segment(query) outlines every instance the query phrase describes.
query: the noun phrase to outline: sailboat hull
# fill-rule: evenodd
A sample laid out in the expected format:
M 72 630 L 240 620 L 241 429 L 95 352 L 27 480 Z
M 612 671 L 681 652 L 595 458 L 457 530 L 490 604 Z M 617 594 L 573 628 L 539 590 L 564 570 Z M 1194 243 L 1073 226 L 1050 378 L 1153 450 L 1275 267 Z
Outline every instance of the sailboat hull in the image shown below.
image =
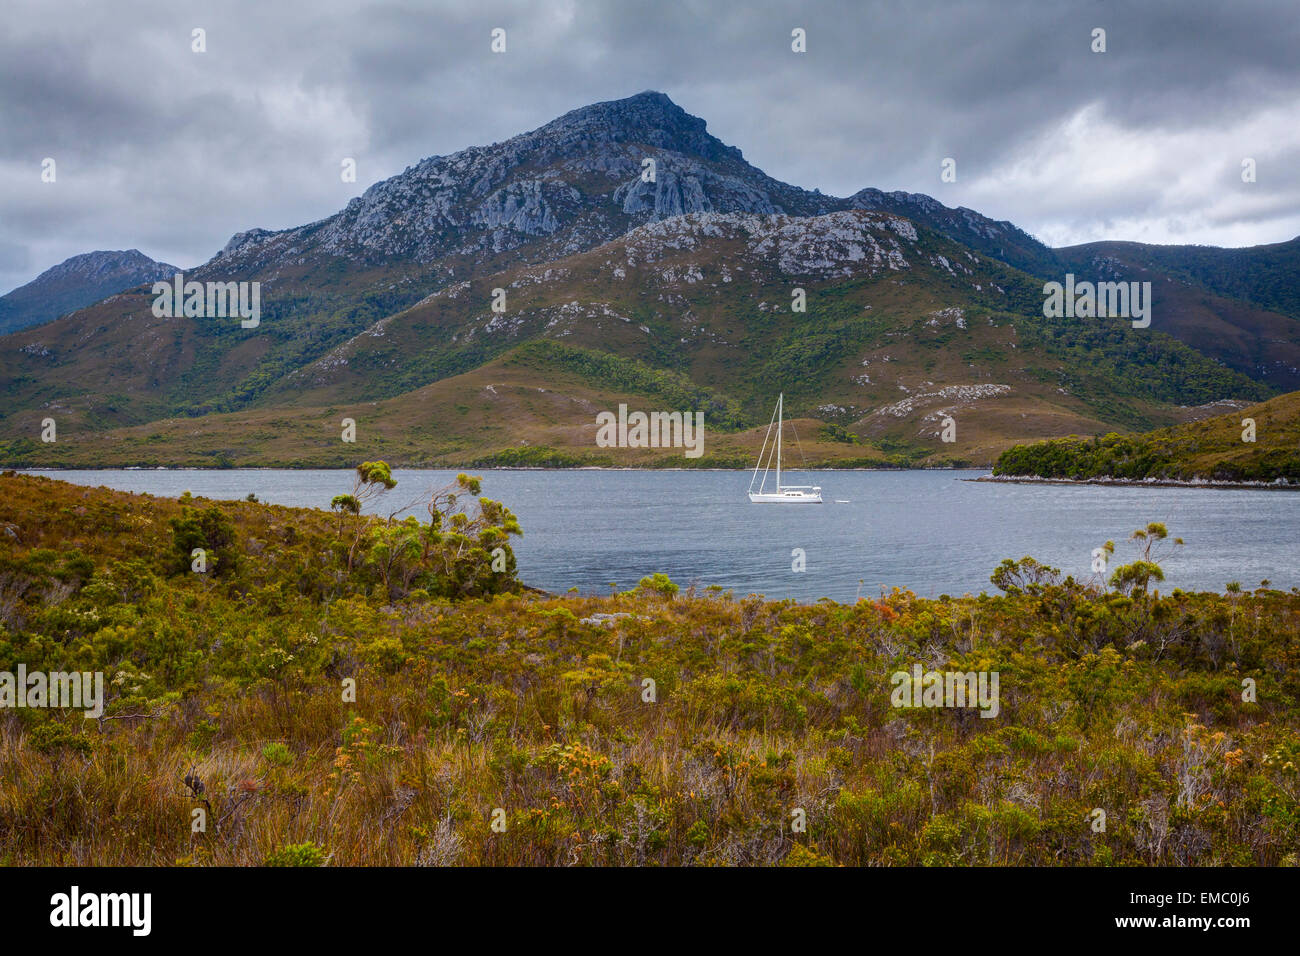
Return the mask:
M 823 503 L 820 493 L 791 492 L 773 493 L 749 492 L 749 500 L 754 503 L 810 504 L 819 504 Z

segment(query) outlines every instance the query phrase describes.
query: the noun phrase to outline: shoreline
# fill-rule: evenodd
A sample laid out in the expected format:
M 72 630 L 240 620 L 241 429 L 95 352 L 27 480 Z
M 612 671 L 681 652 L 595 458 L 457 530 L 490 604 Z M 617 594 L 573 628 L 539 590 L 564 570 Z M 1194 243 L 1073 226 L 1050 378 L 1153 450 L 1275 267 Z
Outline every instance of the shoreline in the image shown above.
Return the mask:
M 959 479 L 966 481 L 1011 484 L 1078 485 L 1091 485 L 1107 487 L 1175 488 L 1214 490 L 1300 491 L 1300 484 L 1293 484 L 1280 479 L 1274 482 L 1241 482 L 1201 479 L 1132 479 L 1105 477 L 1082 479 L 1054 478 L 1036 476 L 994 475 L 990 473 L 976 478 Z
M 531 472 L 572 472 L 589 471 L 612 472 L 722 472 L 744 474 L 752 472 L 752 468 L 703 467 L 585 466 L 494 466 L 452 465 L 442 466 L 391 464 L 393 470 L 413 471 L 484 472 L 522 471 Z M 325 466 L 267 465 L 236 466 L 227 468 L 204 466 L 51 466 L 42 467 L 20 466 L 7 466 L 2 470 L 23 473 L 93 471 L 135 472 L 178 471 L 218 472 L 253 471 L 352 471 L 355 466 Z M 821 466 L 782 470 L 796 473 L 819 472 L 935 472 L 988 471 L 987 467 L 955 467 L 945 466 L 909 468 L 889 467 L 845 467 Z
M 1179 488 L 1214 490 L 1300 491 L 1300 483 L 1289 483 L 1282 479 L 1272 482 L 1242 482 L 1201 479 L 1135 479 L 1104 477 L 1081 479 L 1010 475 L 993 475 L 988 468 L 943 466 L 910 468 L 884 467 L 838 468 L 831 466 L 792 469 L 797 473 L 836 473 L 986 472 L 976 477 L 963 477 L 955 480 L 984 483 L 1060 485 L 1089 485 L 1107 487 Z M 394 471 L 463 472 L 642 472 L 646 473 L 673 472 L 750 473 L 750 468 L 705 467 L 581 466 L 456 466 L 392 465 Z M 85 466 L 7 467 L 2 470 L 23 474 L 74 472 L 219 472 L 352 471 L 350 466 L 249 465 L 226 468 L 197 466 Z
M 771 581 L 764 581 L 760 587 L 747 587 L 742 583 L 727 585 L 712 585 L 704 583 L 707 579 L 697 572 L 693 575 L 679 578 L 676 582 L 681 589 L 695 592 L 695 597 L 709 597 L 716 587 L 718 593 L 730 593 L 733 600 L 743 600 L 756 597 L 767 603 L 791 604 L 802 607 L 819 605 L 826 602 L 843 607 L 855 607 L 863 600 L 875 602 L 873 595 L 877 587 L 883 601 L 891 589 L 910 592 L 920 600 L 937 602 L 1000 597 L 997 592 L 990 589 L 981 574 L 979 582 L 963 589 L 946 590 L 938 586 L 886 584 L 878 580 L 876 585 L 863 591 L 866 579 L 860 579 L 854 598 L 847 598 L 848 581 L 843 598 L 824 593 L 814 597 L 795 594 L 778 595 L 769 594 Z M 517 580 L 523 593 L 550 600 L 602 600 L 628 594 L 629 590 L 605 592 L 606 584 L 581 585 L 551 584 L 542 587 L 522 577 Z M 0 478 L 35 479 L 86 489 L 93 489 L 111 494 L 123 494 L 155 501 L 176 501 L 176 494 L 157 490 L 143 491 L 91 483 L 77 484 L 58 477 L 7 469 Z M 288 504 L 254 498 L 250 501 L 239 497 L 242 491 L 232 496 L 201 494 L 193 497 L 195 502 L 212 502 L 309 512 L 333 517 L 327 509 L 317 504 L 305 503 Z M 969 482 L 988 482 L 1054 484 L 1116 484 L 1117 480 L 1095 481 L 1031 478 L 1015 476 L 994 477 L 988 473 L 976 477 L 955 476 L 949 480 Z M 1173 587 L 1189 594 L 1223 595 L 1215 585 L 1190 585 Z M 223 472 L 231 469 L 163 469 L 179 471 Z M 648 565 L 645 570 L 633 572 L 644 576 L 653 574 Z M 128 469 L 100 469 L 124 475 Z M 191 492 L 187 490 L 181 498 L 183 504 Z M 382 514 L 370 513 L 369 517 L 382 517 Z M 887 579 L 893 577 L 894 572 L 886 572 Z M 347 469 L 323 469 L 332 472 Z M 923 471 L 927 469 L 911 469 L 908 471 Z M 732 471 L 728 469 L 713 469 L 717 471 Z M 1149 486 L 1154 482 L 1140 482 Z M 631 472 L 636 469 L 618 469 Z M 1195 487 L 1205 487 L 1202 482 Z M 502 471 L 519 469 L 496 469 Z M 1271 587 L 1266 590 L 1279 590 Z

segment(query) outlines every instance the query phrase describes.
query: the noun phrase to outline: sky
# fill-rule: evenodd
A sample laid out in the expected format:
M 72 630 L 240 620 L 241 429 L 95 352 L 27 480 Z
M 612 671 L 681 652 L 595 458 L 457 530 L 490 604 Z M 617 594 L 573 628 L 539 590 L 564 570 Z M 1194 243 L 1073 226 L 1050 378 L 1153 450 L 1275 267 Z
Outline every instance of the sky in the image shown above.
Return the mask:
M 443 2 L 100 0 L 6 0 L 0 23 L 0 294 L 70 256 L 98 249 L 134 249 L 187 269 L 209 259 L 239 230 L 288 228 L 327 217 L 370 185 L 428 156 L 503 140 L 589 103 L 657 89 L 708 123 L 708 130 L 776 179 L 842 197 L 866 186 L 918 192 L 1012 222 L 1053 246 L 1108 239 L 1238 246 L 1284 241 L 1300 235 L 1300 8 L 1296 0 L 1052 0 L 727 2 L 723 0 L 560 0 Z M 341 181 L 342 159 L 356 159 L 357 182 Z M 505 29 L 506 52 L 492 53 L 492 29 Z M 794 29 L 806 31 L 806 53 L 791 50 Z M 941 179 L 944 159 L 955 160 L 955 182 Z M 1242 181 L 1245 160 L 1254 160 L 1254 182 Z M 1105 52 L 1094 52 L 1096 29 L 1105 30 Z M 195 52 L 194 30 L 203 29 L 204 52 Z M 52 158 L 54 182 L 42 180 Z

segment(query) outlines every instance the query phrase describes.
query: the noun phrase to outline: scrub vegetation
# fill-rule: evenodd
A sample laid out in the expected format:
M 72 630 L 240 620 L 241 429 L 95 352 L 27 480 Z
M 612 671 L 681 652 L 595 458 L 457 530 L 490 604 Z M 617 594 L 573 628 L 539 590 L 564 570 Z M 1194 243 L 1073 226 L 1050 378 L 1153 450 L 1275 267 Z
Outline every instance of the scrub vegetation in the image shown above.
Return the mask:
M 0 670 L 103 670 L 109 694 L 103 717 L 31 708 L 0 709 L 0 862 L 11 865 L 714 865 L 1294 865 L 1300 845 L 1300 594 L 1225 582 L 1225 593 L 1161 592 L 1160 556 L 1175 543 L 1159 524 L 1113 547 L 1113 568 L 1083 581 L 1025 557 L 994 569 L 995 593 L 927 600 L 899 588 L 853 604 L 784 602 L 680 585 L 659 574 L 605 596 L 545 595 L 518 582 L 509 542 L 522 531 L 505 505 L 483 498 L 476 477 L 426 492 L 396 486 L 385 463 L 371 460 L 318 511 L 239 501 L 153 498 L 6 473 L 0 480 Z M 893 707 L 891 674 L 923 669 L 1000 674 L 998 716 L 965 708 Z M 424 520 L 399 520 L 407 495 L 422 502 Z M 206 571 L 194 571 L 196 549 L 207 554 Z

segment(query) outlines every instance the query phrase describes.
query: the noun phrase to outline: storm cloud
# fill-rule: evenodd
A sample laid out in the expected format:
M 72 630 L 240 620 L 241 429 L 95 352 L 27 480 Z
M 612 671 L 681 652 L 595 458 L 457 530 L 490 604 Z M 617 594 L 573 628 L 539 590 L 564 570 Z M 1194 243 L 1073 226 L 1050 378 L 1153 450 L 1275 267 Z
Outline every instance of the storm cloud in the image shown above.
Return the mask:
M 716 1 L 398 3 L 130 0 L 115 3 L 9 0 L 0 29 L 0 293 L 72 255 L 96 249 L 138 248 L 152 257 L 190 267 L 210 257 L 238 230 L 297 226 L 332 214 L 370 185 L 428 156 L 502 140 L 580 106 L 652 89 L 662 91 L 768 174 L 800 186 L 845 196 L 865 186 L 921 192 L 1015 223 L 1053 246 L 1103 238 L 1239 246 L 1286 240 L 1300 233 L 1300 21 L 1292 0 L 1231 3 L 1013 0 L 724 4 Z M 506 29 L 506 53 L 492 53 L 490 32 Z M 340 163 L 356 159 L 357 182 L 341 182 Z M 794 28 L 806 30 L 807 53 L 790 50 Z M 956 182 L 940 181 L 945 158 L 956 160 Z M 57 181 L 41 182 L 45 158 L 56 160 Z M 1257 182 L 1242 182 L 1244 159 L 1255 160 Z M 192 52 L 194 29 L 205 30 L 206 53 Z M 1106 52 L 1092 52 L 1096 28 L 1105 29 Z

